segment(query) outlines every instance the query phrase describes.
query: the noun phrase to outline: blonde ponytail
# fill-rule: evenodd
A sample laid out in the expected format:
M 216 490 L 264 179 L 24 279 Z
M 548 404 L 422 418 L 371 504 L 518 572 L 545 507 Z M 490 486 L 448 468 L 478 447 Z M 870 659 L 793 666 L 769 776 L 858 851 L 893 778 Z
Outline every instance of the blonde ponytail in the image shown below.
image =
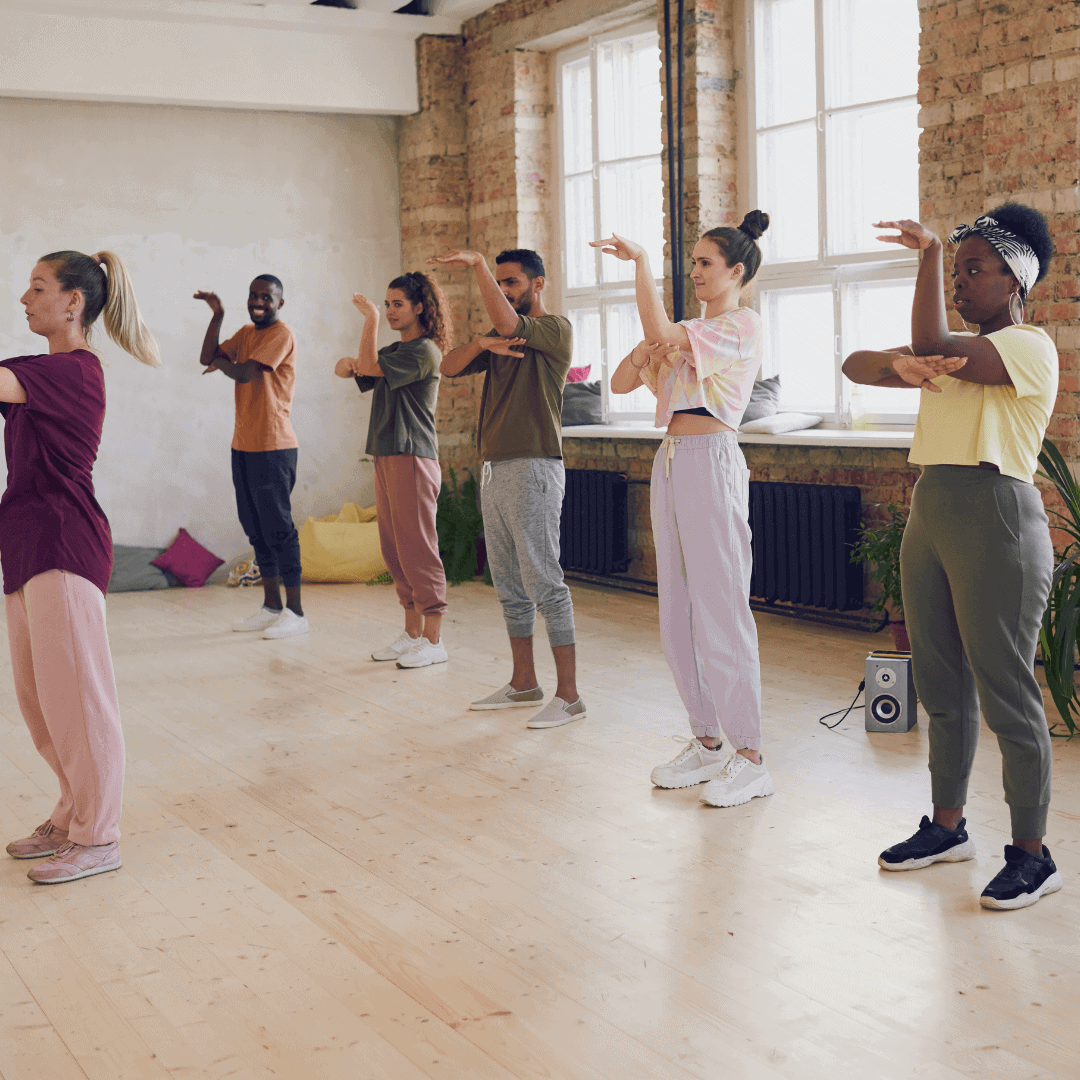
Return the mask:
M 104 269 L 108 278 L 107 293 L 103 313 L 104 327 L 109 337 L 120 347 L 142 363 L 156 368 L 161 366 L 160 350 L 156 340 L 144 322 L 126 269 L 119 256 L 109 251 L 100 251 L 93 257 Z

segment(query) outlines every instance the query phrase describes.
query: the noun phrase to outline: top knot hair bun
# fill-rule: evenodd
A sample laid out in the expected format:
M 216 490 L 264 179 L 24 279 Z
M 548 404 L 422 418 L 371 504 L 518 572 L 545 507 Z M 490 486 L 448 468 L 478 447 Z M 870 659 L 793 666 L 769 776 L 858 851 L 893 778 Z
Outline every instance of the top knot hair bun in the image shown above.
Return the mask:
M 745 216 L 739 228 L 743 232 L 747 234 L 752 240 L 756 240 L 768 229 L 770 220 L 769 215 L 761 210 L 753 210 Z

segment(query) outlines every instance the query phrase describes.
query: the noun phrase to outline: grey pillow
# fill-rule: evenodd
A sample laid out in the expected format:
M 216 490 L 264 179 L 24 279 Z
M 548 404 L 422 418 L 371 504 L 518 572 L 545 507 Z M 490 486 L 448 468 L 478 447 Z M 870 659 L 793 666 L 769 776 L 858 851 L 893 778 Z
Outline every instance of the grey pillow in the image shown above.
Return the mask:
M 751 396 L 741 420 L 740 425 L 775 415 L 777 415 L 780 392 L 780 375 L 768 379 L 755 381 Z
M 113 545 L 113 568 L 107 591 L 111 593 L 165 589 L 178 584 L 177 580 L 171 575 L 150 564 L 152 560 L 160 556 L 167 549 Z
M 597 424 L 603 424 L 601 391 L 600 382 L 597 380 L 591 383 L 583 382 L 567 384 L 564 388 L 563 398 L 562 427 Z

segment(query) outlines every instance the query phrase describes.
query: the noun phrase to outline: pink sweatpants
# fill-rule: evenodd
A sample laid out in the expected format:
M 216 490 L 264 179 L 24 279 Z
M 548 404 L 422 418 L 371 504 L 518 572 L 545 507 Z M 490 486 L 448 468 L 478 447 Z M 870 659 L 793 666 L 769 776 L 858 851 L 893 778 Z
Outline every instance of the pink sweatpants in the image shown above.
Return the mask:
M 761 690 L 757 630 L 748 602 L 752 562 L 751 537 L 748 521 L 749 475 L 735 432 L 722 432 L 712 435 L 666 437 L 655 458 L 651 477 L 651 517 L 656 551 L 661 632 L 664 652 L 688 714 L 695 737 L 721 737 L 721 725 L 734 749 L 760 749 Z
M 399 601 L 403 608 L 427 615 L 440 615 L 446 611 L 446 576 L 439 553 L 436 526 L 437 500 L 441 486 L 441 470 L 437 460 L 402 454 L 375 457 L 376 512 L 381 551 L 394 581 Z
M 104 596 L 96 586 L 76 574 L 52 569 L 32 578 L 22 589 L 5 597 L 8 634 L 17 700 L 36 748 L 58 777 L 61 795 L 50 819 L 56 827 L 67 830 L 71 841 L 83 845 L 102 845 L 118 840 L 124 776 L 124 746 L 106 625 Z

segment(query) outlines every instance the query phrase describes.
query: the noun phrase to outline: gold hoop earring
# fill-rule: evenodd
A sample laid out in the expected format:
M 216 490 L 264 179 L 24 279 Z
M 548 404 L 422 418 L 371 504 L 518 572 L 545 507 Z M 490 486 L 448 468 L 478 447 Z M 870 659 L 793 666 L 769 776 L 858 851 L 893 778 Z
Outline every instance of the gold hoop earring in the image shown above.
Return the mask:
M 67 314 L 67 321 L 72 322 L 74 321 L 74 313 L 69 311 Z

